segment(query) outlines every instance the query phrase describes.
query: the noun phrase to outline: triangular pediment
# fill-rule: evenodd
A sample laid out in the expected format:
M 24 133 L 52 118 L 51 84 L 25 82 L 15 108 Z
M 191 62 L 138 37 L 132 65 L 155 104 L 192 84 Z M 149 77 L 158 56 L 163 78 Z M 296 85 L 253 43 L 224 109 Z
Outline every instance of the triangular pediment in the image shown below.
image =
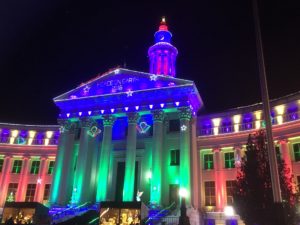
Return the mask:
M 123 93 L 133 91 L 146 91 L 150 89 L 163 88 L 171 87 L 181 85 L 190 85 L 194 82 L 186 80 L 179 79 L 168 76 L 162 75 L 158 75 L 136 71 L 124 69 L 117 69 L 104 74 L 97 77 L 87 82 L 82 84 L 76 88 L 61 95 L 55 98 L 54 99 L 55 103 L 57 101 L 82 98 L 97 96 Z
M 193 102 L 200 102 L 194 105 L 197 109 L 203 103 L 198 93 L 197 89 L 192 81 L 175 78 L 169 76 L 152 74 L 120 68 L 108 72 L 80 85 L 74 89 L 54 98 L 55 104 L 60 108 L 62 112 L 85 110 L 93 110 L 107 108 L 117 108 L 126 106 L 141 105 L 175 101 L 189 101 L 189 99 L 199 99 Z

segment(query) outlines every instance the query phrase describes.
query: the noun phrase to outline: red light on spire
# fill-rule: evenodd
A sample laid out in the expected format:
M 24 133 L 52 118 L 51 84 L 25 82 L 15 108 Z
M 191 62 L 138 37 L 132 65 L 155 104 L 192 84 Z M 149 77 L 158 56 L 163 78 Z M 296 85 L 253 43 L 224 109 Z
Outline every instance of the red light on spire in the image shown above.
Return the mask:
M 165 17 L 162 17 L 162 19 L 160 23 L 159 30 L 160 31 L 168 31 L 168 26 L 166 25 L 166 21 Z

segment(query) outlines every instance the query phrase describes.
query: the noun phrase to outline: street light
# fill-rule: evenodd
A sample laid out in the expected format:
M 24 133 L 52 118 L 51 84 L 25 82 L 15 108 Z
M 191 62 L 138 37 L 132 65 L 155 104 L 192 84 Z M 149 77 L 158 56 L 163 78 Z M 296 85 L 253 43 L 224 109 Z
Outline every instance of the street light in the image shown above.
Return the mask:
M 181 198 L 180 214 L 179 221 L 179 225 L 190 225 L 189 219 L 186 214 L 186 200 L 185 202 L 187 195 L 188 197 L 188 193 L 186 189 L 184 188 L 180 188 L 179 193 L 179 195 Z

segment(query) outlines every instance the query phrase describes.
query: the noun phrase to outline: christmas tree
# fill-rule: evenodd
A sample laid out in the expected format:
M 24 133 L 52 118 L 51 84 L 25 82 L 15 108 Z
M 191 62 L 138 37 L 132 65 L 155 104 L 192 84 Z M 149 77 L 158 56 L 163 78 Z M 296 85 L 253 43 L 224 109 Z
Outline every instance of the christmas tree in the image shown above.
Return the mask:
M 9 194 L 6 201 L 9 202 L 14 202 L 15 201 L 15 197 L 13 192 L 9 192 L 11 193 Z
M 238 173 L 237 182 L 234 198 L 234 205 L 237 212 L 242 218 L 247 225 L 257 224 L 262 225 L 273 225 L 278 223 L 278 221 L 273 221 L 277 214 L 275 205 L 273 201 L 272 188 L 269 160 L 267 149 L 265 132 L 261 130 L 256 133 L 249 136 L 247 144 L 247 150 L 244 158 L 243 156 L 240 169 Z M 279 155 L 277 155 L 278 168 L 281 190 L 283 201 L 282 206 L 283 208 L 282 213 L 285 218 L 286 224 L 292 225 L 296 223 L 296 206 L 298 199 L 298 193 L 295 189 L 295 185 L 289 172 L 289 169 Z

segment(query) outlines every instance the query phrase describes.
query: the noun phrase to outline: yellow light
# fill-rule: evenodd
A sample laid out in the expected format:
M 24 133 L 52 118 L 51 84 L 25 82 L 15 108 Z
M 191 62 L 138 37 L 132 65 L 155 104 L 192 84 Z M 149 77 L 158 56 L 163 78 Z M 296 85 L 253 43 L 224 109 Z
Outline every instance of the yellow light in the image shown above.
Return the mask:
M 28 145 L 31 145 L 33 141 L 33 138 L 30 137 L 28 140 Z
M 53 131 L 48 131 L 46 132 L 46 136 L 49 140 L 52 136 L 53 134 Z
M 32 139 L 35 137 L 36 131 L 32 130 L 30 130 L 29 133 L 29 138 L 33 138 Z
M 188 196 L 188 192 L 187 191 L 185 188 L 180 188 L 179 192 L 179 196 L 182 197 L 186 198 Z
M 283 123 L 283 117 L 284 116 L 281 115 L 277 116 L 277 124 L 279 124 L 279 125 Z
M 254 112 L 254 113 L 256 120 L 261 120 L 262 111 L 261 113 L 261 111 L 258 111 Z
M 19 131 L 17 130 L 12 130 L 11 133 L 11 137 L 16 138 L 18 135 Z
M 233 118 L 233 120 L 235 124 L 239 124 L 241 119 L 241 115 L 234 115 Z
M 214 131 L 214 135 L 218 135 L 219 131 L 219 127 L 221 120 L 221 118 L 216 118 L 212 119 L 212 121 L 214 126 L 213 131 Z
M 285 110 L 285 105 L 278 105 L 280 106 L 276 106 L 275 109 L 277 113 L 277 115 L 283 115 Z
M 165 23 L 166 21 L 165 17 L 162 17 L 162 22 Z
M 225 216 L 234 216 L 234 210 L 232 206 L 225 206 L 224 208 L 224 212 Z
M 255 121 L 255 127 L 256 129 L 260 129 L 261 125 L 261 121 Z
M 212 119 L 212 120 L 214 127 L 219 127 L 221 120 L 221 118 L 216 118 Z
M 15 137 L 14 139 L 14 137 L 10 137 L 10 144 L 14 144 Z
M 49 139 L 47 137 L 44 141 L 44 143 L 46 146 L 49 145 Z

